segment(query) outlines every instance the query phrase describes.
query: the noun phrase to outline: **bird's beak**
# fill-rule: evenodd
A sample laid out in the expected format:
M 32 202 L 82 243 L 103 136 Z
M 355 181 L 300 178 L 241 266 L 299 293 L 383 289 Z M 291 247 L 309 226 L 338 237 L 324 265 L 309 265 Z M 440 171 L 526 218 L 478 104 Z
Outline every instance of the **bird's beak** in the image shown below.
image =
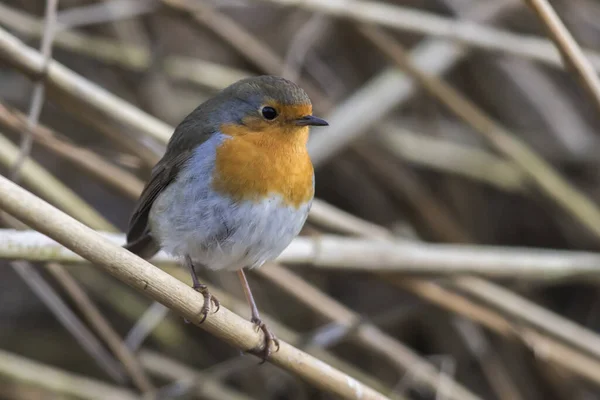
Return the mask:
M 308 115 L 295 120 L 295 124 L 301 126 L 327 126 L 330 124 L 324 120 L 320 118 L 310 115 Z

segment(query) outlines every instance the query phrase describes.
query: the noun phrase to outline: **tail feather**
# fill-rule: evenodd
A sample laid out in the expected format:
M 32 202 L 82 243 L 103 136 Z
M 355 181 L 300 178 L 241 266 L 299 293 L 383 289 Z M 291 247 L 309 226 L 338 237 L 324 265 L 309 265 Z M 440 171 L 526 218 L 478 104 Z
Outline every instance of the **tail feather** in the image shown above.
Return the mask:
M 147 259 L 152 258 L 155 254 L 159 252 L 160 248 L 158 244 L 152 237 L 150 234 L 145 234 L 137 239 L 131 242 L 126 243 L 123 247 L 142 258 Z

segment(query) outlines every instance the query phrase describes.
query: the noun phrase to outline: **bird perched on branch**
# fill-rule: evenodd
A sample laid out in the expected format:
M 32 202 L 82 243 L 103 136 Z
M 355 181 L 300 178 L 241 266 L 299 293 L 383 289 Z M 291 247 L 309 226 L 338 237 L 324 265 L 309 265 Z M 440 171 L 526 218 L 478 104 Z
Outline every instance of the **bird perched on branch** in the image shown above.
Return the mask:
M 252 312 L 251 321 L 264 332 L 263 362 L 270 354 L 272 345 L 279 346 L 277 339 L 261 320 L 243 269 L 256 268 L 278 256 L 299 233 L 306 220 L 314 195 L 314 172 L 306 147 L 310 126 L 327 126 L 327 122 L 312 115 L 311 101 L 305 92 L 293 82 L 274 76 L 261 76 L 239 80 L 193 110 L 176 128 L 163 157 L 154 168 L 150 179 L 142 193 L 131 218 L 125 248 L 145 258 L 150 258 L 161 249 L 179 258 L 190 271 L 195 289 L 204 295 L 202 323 L 206 318 L 213 304 L 217 312 L 220 303 L 198 279 L 196 270 L 203 267 L 214 270 L 237 270 Z

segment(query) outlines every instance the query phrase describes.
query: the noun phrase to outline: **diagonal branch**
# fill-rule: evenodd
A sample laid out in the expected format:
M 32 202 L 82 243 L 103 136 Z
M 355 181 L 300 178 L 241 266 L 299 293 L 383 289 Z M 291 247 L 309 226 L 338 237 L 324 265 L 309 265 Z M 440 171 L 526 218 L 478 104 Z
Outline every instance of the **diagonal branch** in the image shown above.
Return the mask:
M 561 54 L 566 65 L 571 67 L 588 91 L 600 111 L 600 81 L 593 67 L 580 47 L 547 0 L 527 0 L 527 2 L 543 22 Z
M 115 244 L 3 177 L 0 177 L 0 208 L 74 251 L 115 277 L 171 309 L 180 315 L 233 346 L 252 353 L 260 352 L 261 334 L 256 331 L 252 324 L 223 307 L 217 313 L 211 314 L 203 324 L 199 324 L 203 301 L 202 296 L 188 286 Z M 345 374 L 282 341 L 279 351 L 272 355 L 270 361 L 321 389 L 347 399 L 387 399 L 387 397 L 366 386 Z

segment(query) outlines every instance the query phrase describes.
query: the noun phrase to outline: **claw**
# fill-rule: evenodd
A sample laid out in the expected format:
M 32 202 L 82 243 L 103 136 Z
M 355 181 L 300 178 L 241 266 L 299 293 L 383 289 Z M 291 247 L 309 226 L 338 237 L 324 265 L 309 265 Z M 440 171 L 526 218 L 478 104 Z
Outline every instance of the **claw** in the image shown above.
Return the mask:
M 279 341 L 262 320 L 258 318 L 253 318 L 250 322 L 254 323 L 257 329 L 262 331 L 264 335 L 264 347 L 262 351 L 262 361 L 258 364 L 264 364 L 272 353 L 271 348 L 271 344 L 275 344 L 275 352 L 279 351 L 280 346 Z
M 204 299 L 204 303 L 201 312 L 203 316 L 199 323 L 202 324 L 206 319 L 210 311 L 211 302 L 215 306 L 216 310 L 212 313 L 216 313 L 220 308 L 220 303 L 218 299 L 210 293 L 206 285 L 202 284 L 198 284 L 193 286 L 194 289 L 203 295 Z

